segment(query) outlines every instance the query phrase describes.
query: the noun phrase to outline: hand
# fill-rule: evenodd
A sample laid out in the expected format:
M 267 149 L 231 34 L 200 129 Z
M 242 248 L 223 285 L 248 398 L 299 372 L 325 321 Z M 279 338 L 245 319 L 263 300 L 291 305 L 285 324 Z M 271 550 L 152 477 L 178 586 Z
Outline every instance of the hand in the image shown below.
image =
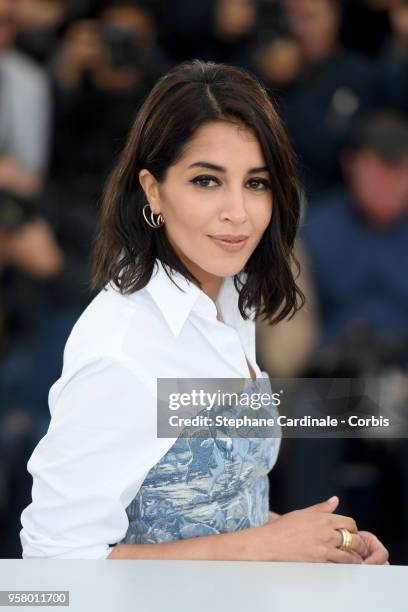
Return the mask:
M 0 185 L 3 189 L 23 198 L 30 198 L 34 197 L 39 193 L 42 186 L 42 179 L 38 173 L 28 170 L 20 165 L 16 160 L 9 155 L 0 155 Z
M 6 260 L 8 264 L 23 270 L 30 275 L 42 279 L 50 278 L 56 275 L 62 267 L 63 261 L 63 255 L 48 224 L 42 218 L 38 218 L 24 224 L 20 229 L 8 235 L 6 245 Z
M 83 71 L 87 69 L 92 70 L 97 70 L 106 62 L 105 51 L 98 32 L 98 25 L 97 21 L 89 20 L 79 20 L 70 27 L 65 37 L 56 71 L 56 77 L 62 86 L 70 86 L 77 85 Z
M 256 541 L 257 551 L 262 560 L 307 562 L 362 563 L 364 558 L 368 555 L 368 549 L 365 540 L 359 535 L 355 521 L 349 517 L 333 514 L 339 502 L 337 497 L 331 502 L 327 501 L 299 510 L 287 513 L 254 530 L 261 532 L 261 538 Z M 342 527 L 347 528 L 352 535 L 352 550 L 347 552 L 338 548 L 342 541 L 341 533 L 336 530 Z
M 389 560 L 388 562 L 389 555 L 388 551 L 376 536 L 370 532 L 364 531 L 358 531 L 359 535 L 365 542 L 367 546 L 367 555 L 363 559 L 363 564 L 384 564 L 389 565 Z

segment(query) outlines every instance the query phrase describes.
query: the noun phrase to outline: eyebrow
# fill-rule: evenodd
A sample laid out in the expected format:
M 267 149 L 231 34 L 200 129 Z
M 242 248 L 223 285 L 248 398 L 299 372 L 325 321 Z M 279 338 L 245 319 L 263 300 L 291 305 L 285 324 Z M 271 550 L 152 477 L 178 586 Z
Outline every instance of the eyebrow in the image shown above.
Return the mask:
M 203 161 L 199 161 L 190 165 L 188 168 L 198 167 L 202 167 L 216 171 L 226 173 L 227 171 L 225 167 Z M 248 173 L 251 174 L 262 172 L 269 172 L 268 167 L 264 166 L 259 167 L 255 167 L 248 170 Z

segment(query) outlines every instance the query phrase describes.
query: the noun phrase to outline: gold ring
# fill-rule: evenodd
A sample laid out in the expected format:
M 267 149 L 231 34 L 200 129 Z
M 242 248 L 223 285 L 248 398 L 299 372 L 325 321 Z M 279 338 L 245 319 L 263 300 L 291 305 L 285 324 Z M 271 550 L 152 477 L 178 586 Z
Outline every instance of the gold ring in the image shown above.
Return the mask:
M 351 549 L 352 539 L 352 535 L 348 529 L 344 528 L 338 528 L 337 531 L 341 532 L 342 538 L 342 543 L 336 548 L 338 548 L 343 551 L 349 552 Z

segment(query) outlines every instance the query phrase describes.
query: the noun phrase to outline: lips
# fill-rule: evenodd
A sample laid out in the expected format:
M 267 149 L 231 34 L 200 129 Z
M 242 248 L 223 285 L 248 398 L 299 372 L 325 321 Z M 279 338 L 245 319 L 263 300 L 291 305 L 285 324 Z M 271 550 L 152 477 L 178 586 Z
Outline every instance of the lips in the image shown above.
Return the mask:
M 234 235 L 213 235 L 209 237 L 211 237 L 215 239 L 230 243 L 236 243 L 241 242 L 249 237 L 245 235 L 232 236 Z
M 242 239 L 237 241 L 238 237 L 234 237 L 228 236 L 227 240 L 219 238 L 220 237 L 208 236 L 213 242 L 215 244 L 220 248 L 227 252 L 231 253 L 235 253 L 240 251 L 244 248 L 247 243 L 248 238 Z

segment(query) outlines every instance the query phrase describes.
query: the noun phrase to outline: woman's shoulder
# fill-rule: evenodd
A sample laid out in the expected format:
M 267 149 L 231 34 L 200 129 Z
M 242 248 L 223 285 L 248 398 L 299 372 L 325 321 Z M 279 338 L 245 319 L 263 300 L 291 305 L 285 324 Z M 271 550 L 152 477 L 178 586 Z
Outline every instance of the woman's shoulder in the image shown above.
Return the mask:
M 127 295 L 123 294 L 112 284 L 108 284 L 95 296 L 82 313 L 75 323 L 67 340 L 64 351 L 64 366 L 68 366 L 71 362 L 87 361 L 100 355 L 111 355 L 136 360 L 142 356 L 143 346 L 145 340 L 154 333 L 160 333 L 161 320 L 153 306 L 148 294 L 144 289 Z M 133 341 L 129 344 L 129 335 Z

